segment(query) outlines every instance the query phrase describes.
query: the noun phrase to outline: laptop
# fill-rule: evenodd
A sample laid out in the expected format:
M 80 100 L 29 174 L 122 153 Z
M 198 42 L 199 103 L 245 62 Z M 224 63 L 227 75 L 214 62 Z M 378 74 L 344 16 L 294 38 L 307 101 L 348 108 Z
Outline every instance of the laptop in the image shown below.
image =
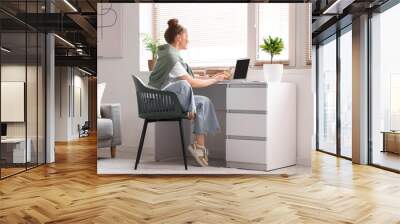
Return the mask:
M 236 63 L 234 75 L 232 80 L 224 80 L 219 82 L 224 83 L 228 82 L 231 83 L 241 82 L 245 82 L 247 76 L 250 59 L 238 59 Z

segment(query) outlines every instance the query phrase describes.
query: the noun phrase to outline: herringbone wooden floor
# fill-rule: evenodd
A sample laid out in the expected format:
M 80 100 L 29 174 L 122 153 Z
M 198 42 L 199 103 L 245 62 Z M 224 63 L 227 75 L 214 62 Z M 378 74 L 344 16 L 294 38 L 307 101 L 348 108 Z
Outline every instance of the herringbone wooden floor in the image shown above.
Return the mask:
M 81 141 L 57 145 L 56 163 L 40 167 L 7 179 L 0 181 L 0 223 L 174 223 L 337 223 L 400 223 L 400 175 L 367 166 L 352 165 L 350 161 L 337 158 L 317 152 L 313 154 L 313 175 L 279 176 L 110 176 L 97 176 L 96 171 L 96 155 L 95 138 L 91 137 Z

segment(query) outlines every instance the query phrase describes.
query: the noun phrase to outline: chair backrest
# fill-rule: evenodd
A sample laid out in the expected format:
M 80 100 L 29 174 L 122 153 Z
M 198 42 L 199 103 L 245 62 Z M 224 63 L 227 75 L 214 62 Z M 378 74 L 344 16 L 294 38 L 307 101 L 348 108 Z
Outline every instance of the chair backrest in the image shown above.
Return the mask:
M 161 120 L 166 119 L 173 119 L 184 118 L 185 116 L 178 99 L 176 95 L 172 92 L 159 90 L 148 86 L 138 77 L 134 75 L 132 75 L 135 84 L 136 90 L 138 108 L 139 116 L 144 119 Z
M 90 125 L 89 121 L 85 121 L 85 122 L 82 127 L 82 129 L 90 129 Z

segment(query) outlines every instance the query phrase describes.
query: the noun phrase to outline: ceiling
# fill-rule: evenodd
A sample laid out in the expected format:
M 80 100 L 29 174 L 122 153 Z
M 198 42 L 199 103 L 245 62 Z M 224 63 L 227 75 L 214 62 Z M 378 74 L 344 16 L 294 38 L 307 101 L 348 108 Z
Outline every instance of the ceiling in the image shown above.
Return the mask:
M 69 66 L 79 66 L 96 73 L 96 64 L 97 56 L 96 52 L 97 36 L 96 28 L 97 26 L 97 17 L 96 4 L 102 2 L 136 2 L 134 1 L 108 0 L 47 0 L 47 7 L 46 0 L 0 0 L 0 21 L 3 34 L 4 41 L 10 43 L 8 47 L 15 48 L 15 54 L 24 54 L 25 39 L 22 37 L 27 27 L 29 31 L 50 32 L 54 32 L 59 36 L 55 38 L 56 65 Z M 390 0 L 292 0 L 272 0 L 267 2 L 312 2 L 312 35 L 314 44 L 335 33 L 337 29 L 346 26 L 351 23 L 353 17 L 365 12 L 376 8 Z M 34 53 L 35 43 L 32 43 L 28 40 L 27 54 Z M 264 2 L 266 1 L 252 1 L 255 2 Z M 143 2 L 153 2 L 151 1 L 140 1 Z
M 56 66 L 78 66 L 96 75 L 97 59 L 96 49 L 97 39 L 96 25 L 97 21 L 96 3 L 101 1 L 93 0 L 47 0 L 47 6 L 45 0 L 0 0 L 0 19 L 2 34 L 2 46 L 6 46 L 13 51 L 6 55 L 6 58 L 18 58 L 18 56 L 27 54 L 27 58 L 31 58 L 37 50 L 36 45 L 36 41 L 31 40 L 37 33 L 52 32 L 56 34 L 55 39 L 55 60 Z M 27 35 L 27 46 L 25 43 L 25 34 L 26 30 L 34 32 L 35 35 Z
M 329 37 L 336 33 L 336 31 L 341 29 L 347 26 L 352 23 L 352 19 L 364 13 L 368 13 L 369 11 L 373 11 L 381 6 L 391 0 L 312 0 L 312 30 L 313 44 L 316 44 Z

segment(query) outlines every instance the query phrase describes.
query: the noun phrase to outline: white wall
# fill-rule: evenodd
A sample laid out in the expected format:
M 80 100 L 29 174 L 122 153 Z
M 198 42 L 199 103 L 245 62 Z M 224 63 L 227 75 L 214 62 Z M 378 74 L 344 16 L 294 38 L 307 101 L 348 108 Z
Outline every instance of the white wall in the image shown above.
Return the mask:
M 79 138 L 79 133 L 77 128 L 79 123 L 80 127 L 81 126 L 83 125 L 85 121 L 88 121 L 88 104 L 89 106 L 88 97 L 88 78 L 87 76 L 83 76 L 81 72 L 75 70 L 74 80 L 73 84 L 75 88 L 75 92 L 76 96 L 71 96 L 75 98 L 75 104 L 74 108 L 75 112 L 73 115 L 72 124 L 72 134 L 73 138 Z M 78 88 L 80 91 L 80 99 L 78 98 L 78 94 L 77 92 Z M 80 100 L 81 102 L 78 101 Z
M 88 120 L 88 78 L 75 68 L 67 67 L 56 67 L 55 72 L 56 73 L 55 80 L 55 141 L 67 141 L 79 138 L 78 128 L 78 124 L 83 125 L 84 122 Z M 76 101 L 74 101 L 75 87 L 79 87 L 81 90 L 81 104 L 82 114 L 80 114 L 77 107 L 73 105 L 75 103 L 80 104 Z
M 69 84 L 68 67 L 56 67 L 55 70 L 55 128 L 55 141 L 68 141 L 69 137 L 68 135 L 69 131 L 68 116 L 69 116 L 68 111 L 69 105 L 68 98 L 68 86 Z
M 133 82 L 131 76 L 133 74 L 139 74 L 143 80 L 147 81 L 148 73 L 144 72 L 140 73 L 139 54 L 140 54 L 139 17 L 139 4 L 124 4 L 124 13 L 121 19 L 123 20 L 123 48 L 122 57 L 118 58 L 108 58 L 104 55 L 98 58 L 97 68 L 98 72 L 98 83 L 105 82 L 107 83 L 103 98 L 102 103 L 117 103 L 121 104 L 122 131 L 122 146 L 118 148 L 125 150 L 135 150 L 138 145 L 143 122 L 137 115 L 137 105 Z M 290 76 L 289 80 L 298 83 L 300 91 L 299 98 L 306 97 L 300 101 L 298 105 L 303 105 L 299 113 L 299 118 L 302 120 L 298 127 L 302 127 L 298 145 L 301 150 L 298 155 L 298 159 L 301 164 L 309 165 L 311 160 L 310 154 L 308 150 L 312 150 L 312 137 L 314 129 L 313 123 L 314 105 L 312 90 L 312 84 L 311 69 L 306 70 L 290 70 L 294 72 L 286 72 L 294 75 Z M 311 67 L 304 64 L 304 37 L 296 41 L 297 48 L 296 65 L 302 69 Z M 154 153 L 154 127 L 151 123 L 148 129 L 144 146 L 144 153 Z M 300 20 L 296 30 L 302 33 L 304 32 L 305 20 Z M 98 28 L 98 37 L 100 38 L 102 32 L 107 32 L 107 30 Z
M 2 65 L 1 68 L 1 81 L 17 81 L 26 83 L 26 69 L 28 72 L 28 74 L 32 74 L 32 73 L 28 71 L 32 71 L 33 67 L 22 65 L 14 64 L 16 65 Z M 7 137 L 24 137 L 26 133 L 25 129 L 26 127 L 26 122 L 8 122 L 7 125 Z M 1 110 L 6 110 L 6 108 L 1 108 Z
M 37 98 L 36 93 L 37 89 L 36 86 L 37 82 L 36 77 L 36 66 L 29 66 L 14 64 L 9 64 L 7 65 L 2 65 L 1 70 L 1 81 L 4 82 L 11 81 L 24 82 L 27 86 L 27 110 L 26 108 L 27 116 L 27 122 L 8 122 L 7 133 L 8 137 L 21 137 L 25 136 L 25 127 L 26 125 L 28 130 L 27 134 L 29 138 L 33 133 L 37 134 L 36 133 L 37 124 L 36 126 L 37 118 L 36 110 L 37 106 Z M 2 108 L 2 110 L 7 110 L 7 108 Z M 28 80 L 26 82 L 26 75 Z M 23 110 L 25 108 L 20 108 Z
M 122 58 L 116 58 L 98 57 L 97 61 L 98 83 L 107 82 L 106 88 L 103 96 L 102 103 L 117 103 L 121 104 L 121 120 L 123 121 L 121 125 L 122 133 L 122 146 L 118 149 L 129 150 L 135 149 L 139 143 L 139 140 L 143 123 L 142 119 L 138 119 L 137 104 L 133 81 L 130 75 L 139 74 L 139 43 L 140 39 L 139 34 L 139 4 L 123 4 L 124 13 L 121 19 L 123 20 L 123 37 Z M 144 154 L 154 148 L 154 142 L 151 138 L 154 134 L 154 127 L 152 123 L 148 128 L 147 133 L 147 137 L 144 144 Z M 101 38 L 101 32 L 107 32 L 107 28 L 98 28 L 98 38 Z M 98 4 L 99 9 L 102 4 Z M 143 77 L 145 81 L 147 77 Z

